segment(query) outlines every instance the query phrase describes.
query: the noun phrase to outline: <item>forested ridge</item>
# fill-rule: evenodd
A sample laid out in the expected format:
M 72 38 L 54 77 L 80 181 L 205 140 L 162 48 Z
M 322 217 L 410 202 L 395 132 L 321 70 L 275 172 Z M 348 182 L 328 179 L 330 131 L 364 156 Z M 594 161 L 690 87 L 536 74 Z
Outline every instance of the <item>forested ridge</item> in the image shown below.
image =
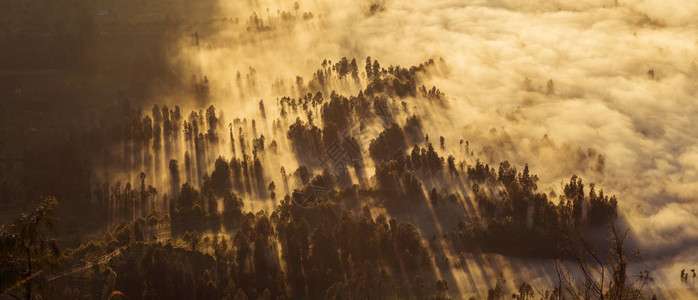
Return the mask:
M 366 58 L 367 86 L 355 95 L 342 96 L 322 83 L 329 77 L 358 81 L 356 60 L 343 58 L 336 64 L 326 61 L 306 85 L 299 79 L 298 91 L 308 92 L 298 98 L 285 97 L 278 100 L 278 117 L 260 99 L 256 118 L 234 118 L 227 129 L 222 122 L 223 112 L 212 105 L 186 115 L 180 107 L 155 106 L 144 112 L 123 100 L 115 110 L 121 117 L 108 119 L 79 138 L 92 147 L 82 150 L 89 165 L 98 164 L 105 170 L 121 170 L 138 175 L 133 182 L 110 182 L 109 172 L 94 182 L 81 207 L 105 233 L 79 245 L 55 251 L 46 259 L 64 267 L 52 276 L 34 280 L 35 288 L 52 297 L 112 297 L 205 299 L 224 298 L 396 298 L 439 299 L 452 297 L 442 272 L 459 263 L 453 253 L 496 253 L 528 257 L 573 259 L 573 253 L 563 251 L 562 242 L 575 232 L 591 232 L 616 221 L 618 202 L 591 184 L 586 191 L 582 179 L 573 175 L 559 196 L 538 191 L 537 178 L 526 164 L 521 172 L 504 160 L 496 167 L 481 163 L 468 147 L 468 140 L 458 141 L 463 160 L 449 154 L 442 136 L 436 147 L 423 131 L 421 117 L 406 101 L 427 102 L 447 110 L 446 96 L 435 88 L 420 87 L 420 76 L 427 76 L 437 62 L 432 60 L 408 69 L 397 67 L 381 68 L 379 62 Z M 267 168 L 270 157 L 281 155 L 279 143 L 287 144 L 299 162 L 297 169 Z M 114 257 L 74 273 L 64 273 L 70 268 L 107 255 Z M 265 199 L 276 203 L 272 210 L 254 210 L 244 204 Z M 428 224 L 414 224 L 408 220 L 431 211 L 435 216 Z M 27 273 L 4 270 L 7 287 Z M 11 227 L 2 234 L 8 250 L 15 249 Z M 209 81 L 195 83 L 193 89 L 204 98 Z M 11 256 L 10 264 L 21 264 L 26 258 Z M 372 136 L 367 144 L 361 145 L 362 135 Z M 495 297 L 503 292 L 495 288 L 488 295 Z M 327 151 L 332 148 L 342 153 L 341 158 Z M 639 292 L 628 286 L 628 294 Z M 275 139 L 263 136 L 268 131 Z M 437 225 L 442 231 L 429 230 Z

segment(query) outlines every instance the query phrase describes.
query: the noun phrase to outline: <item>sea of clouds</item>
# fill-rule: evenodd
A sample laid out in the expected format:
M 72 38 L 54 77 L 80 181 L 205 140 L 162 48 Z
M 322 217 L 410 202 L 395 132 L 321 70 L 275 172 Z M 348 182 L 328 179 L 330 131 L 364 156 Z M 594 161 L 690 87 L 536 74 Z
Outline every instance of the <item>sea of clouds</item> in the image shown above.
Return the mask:
M 262 87 L 253 95 L 232 98 L 235 73 L 253 67 L 261 86 L 270 86 L 276 79 L 285 78 L 289 87 L 296 74 L 309 78 L 324 58 L 356 57 L 362 71 L 365 57 L 370 56 L 384 65 L 412 66 L 433 58 L 443 58 L 449 70 L 426 80 L 447 95 L 451 115 L 427 115 L 427 134 L 446 137 L 447 148 L 456 149 L 461 138 L 469 141 L 474 154 L 492 163 L 508 160 L 520 168 L 527 162 L 541 180 L 539 188 L 560 194 L 562 184 L 576 174 L 619 198 L 621 215 L 630 226 L 635 245 L 643 251 L 643 268 L 649 268 L 659 283 L 670 289 L 680 290 L 679 273 L 682 268 L 695 268 L 698 264 L 698 77 L 698 1 L 667 0 L 490 1 L 421 0 L 413 1 L 298 1 L 297 11 L 292 1 L 220 1 L 218 15 L 240 19 L 235 25 L 222 24 L 214 36 L 202 37 L 202 46 L 195 48 L 182 44 L 182 55 L 191 59 L 216 85 L 214 93 L 239 105 L 254 109 L 259 99 L 279 96 Z M 262 33 L 241 33 L 252 12 L 275 29 Z M 297 15 L 310 11 L 315 15 L 311 20 L 288 24 L 280 21 L 277 10 Z

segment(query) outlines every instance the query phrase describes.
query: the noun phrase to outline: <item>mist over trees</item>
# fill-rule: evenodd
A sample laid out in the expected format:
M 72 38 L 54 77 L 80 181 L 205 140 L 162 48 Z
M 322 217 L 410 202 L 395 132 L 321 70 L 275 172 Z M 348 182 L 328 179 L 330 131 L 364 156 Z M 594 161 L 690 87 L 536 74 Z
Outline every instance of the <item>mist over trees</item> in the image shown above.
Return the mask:
M 473 295 L 489 299 L 650 299 L 652 276 L 648 270 L 636 274 L 627 266 L 638 257 L 618 207 L 621 200 L 572 173 L 557 191 L 539 187 L 539 178 L 529 166 L 490 160 L 485 150 L 471 148 L 467 135 L 451 141 L 452 128 L 433 126 L 454 104 L 428 78 L 448 71 L 447 62 L 438 57 L 410 67 L 383 64 L 375 57 L 318 58 L 313 72 L 288 76 L 281 70 L 269 85 L 251 65 L 223 79 L 180 59 L 173 51 L 183 43 L 196 50 L 227 42 L 243 42 L 263 46 L 266 39 L 285 35 L 299 26 L 319 26 L 325 19 L 321 14 L 307 11 L 301 2 L 283 11 L 257 11 L 244 18 L 183 17 L 188 10 L 215 9 L 211 3 L 185 3 L 176 9 L 163 9 L 163 17 L 146 23 L 93 4 L 8 1 L 0 7 L 35 12 L 34 18 L 6 21 L 16 27 L 3 35 L 3 62 L 15 69 L 37 67 L 46 73 L 8 76 L 15 82 L 3 81 L 0 86 L 12 88 L 11 101 L 20 107 L 54 107 L 59 120 L 48 125 L 27 119 L 31 130 L 20 131 L 15 140 L 23 168 L 12 185 L 3 179 L 0 194 L 8 208 L 0 227 L 0 298 L 35 299 L 450 299 Z M 551 286 L 516 279 L 514 291 L 505 283 L 512 274 L 491 276 L 482 271 L 487 291 L 461 289 L 478 284 L 455 275 L 454 270 L 473 272 L 467 259 L 489 255 L 554 262 L 558 274 Z M 210 37 L 225 25 L 235 28 L 226 42 Z M 604 157 L 590 150 L 585 156 L 603 170 Z M 42 83 L 40 76 L 71 77 L 52 86 Z M 385 3 L 373 1 L 368 8 L 370 16 L 381 12 Z M 110 99 L 94 105 L 62 98 Z M 549 95 L 556 92 L 552 79 L 546 84 Z M 490 265 L 473 259 L 470 263 L 489 269 Z M 50 8 L 64 15 L 49 18 Z M 564 263 L 575 264 L 575 270 L 561 268 Z M 682 282 L 688 283 L 688 272 L 681 273 Z M 135 44 L 132 52 L 125 51 L 125 44 Z

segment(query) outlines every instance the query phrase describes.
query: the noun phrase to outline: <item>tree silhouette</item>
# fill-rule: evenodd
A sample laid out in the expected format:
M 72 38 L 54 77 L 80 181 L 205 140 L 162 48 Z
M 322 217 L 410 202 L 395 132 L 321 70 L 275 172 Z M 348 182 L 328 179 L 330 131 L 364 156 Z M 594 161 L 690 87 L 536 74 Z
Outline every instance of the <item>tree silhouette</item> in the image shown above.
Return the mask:
M 35 278 L 36 274 L 50 271 L 57 268 L 61 255 L 56 241 L 50 238 L 55 222 L 53 212 L 57 202 L 54 197 L 46 197 L 41 199 L 39 204 L 30 214 L 24 214 L 8 229 L 0 228 L 0 269 L 3 275 L 2 284 L 3 289 L 13 281 L 17 281 L 19 286 L 24 285 L 23 295 L 25 299 L 32 299 L 34 291 L 40 278 Z M 7 289 L 3 294 L 18 298 L 13 291 Z

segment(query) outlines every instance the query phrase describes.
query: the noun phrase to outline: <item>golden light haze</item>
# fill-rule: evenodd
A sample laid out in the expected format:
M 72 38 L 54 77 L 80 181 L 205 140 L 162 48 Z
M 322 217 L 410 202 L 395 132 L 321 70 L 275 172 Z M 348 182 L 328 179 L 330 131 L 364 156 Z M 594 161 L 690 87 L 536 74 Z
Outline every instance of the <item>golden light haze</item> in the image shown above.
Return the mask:
M 671 287 L 682 265 L 698 264 L 698 121 L 698 1 L 522 1 L 299 1 L 296 10 L 293 1 L 219 1 L 219 9 L 212 17 L 229 19 L 208 32 L 201 32 L 199 46 L 189 39 L 181 40 L 180 55 L 172 62 L 188 66 L 196 75 L 209 77 L 213 97 L 227 117 L 251 117 L 261 99 L 272 111 L 277 97 L 297 94 L 296 74 L 308 82 L 324 58 L 337 62 L 341 57 L 356 58 L 361 72 L 367 55 L 386 65 L 412 66 L 433 58 L 446 62 L 437 76 L 424 79 L 448 96 L 449 114 L 429 114 L 431 108 L 423 106 L 429 137 L 445 136 L 447 148 L 457 149 L 460 138 L 469 141 L 474 154 L 492 164 L 506 159 L 518 166 L 528 163 L 541 177 L 540 188 L 560 194 L 562 183 L 575 173 L 624 199 L 619 206 L 646 258 L 643 262 L 657 268 L 657 280 Z M 237 71 L 244 78 L 252 72 L 257 84 L 242 95 L 236 87 Z M 354 94 L 362 87 L 336 83 L 336 89 Z M 283 19 L 284 12 L 298 17 L 298 22 Z

